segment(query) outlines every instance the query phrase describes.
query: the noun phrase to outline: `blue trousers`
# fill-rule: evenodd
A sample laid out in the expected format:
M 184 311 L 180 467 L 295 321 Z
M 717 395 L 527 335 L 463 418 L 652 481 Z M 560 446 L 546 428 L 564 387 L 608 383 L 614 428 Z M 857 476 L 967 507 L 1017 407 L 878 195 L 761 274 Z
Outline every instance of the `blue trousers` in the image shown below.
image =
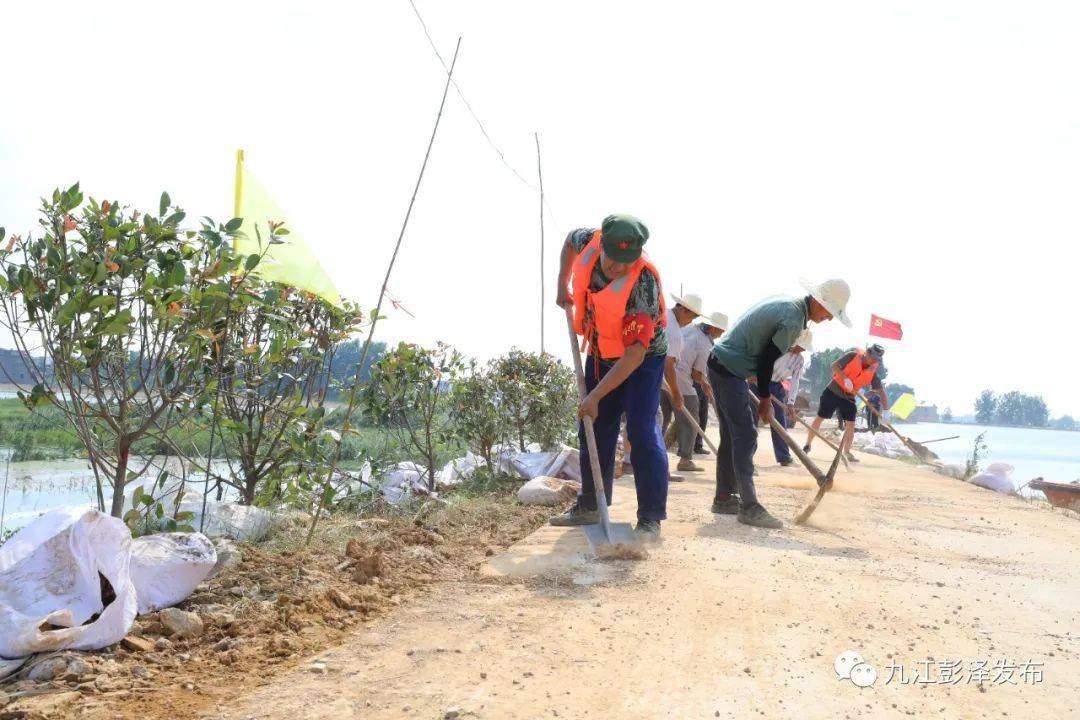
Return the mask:
M 753 477 L 753 458 L 757 448 L 757 432 L 755 415 L 749 397 L 749 388 L 745 380 L 726 374 L 722 375 L 709 367 L 709 377 L 718 411 L 721 437 L 716 466 L 716 492 L 718 496 L 724 494 L 738 494 L 743 509 L 757 504 L 756 492 Z
M 774 403 L 773 406 L 776 420 L 782 427 L 787 428 L 787 420 L 785 411 L 782 404 L 786 400 L 787 392 L 781 383 L 777 382 L 770 382 L 770 389 L 773 397 L 781 403 L 779 407 Z M 790 450 L 784 441 L 776 431 L 770 428 L 771 436 L 775 457 L 778 462 L 789 462 L 792 460 Z
M 665 356 L 646 356 L 641 365 L 616 389 L 600 400 L 598 416 L 594 422 L 598 456 L 607 500 L 610 505 L 612 499 L 615 455 L 623 413 L 627 419 L 627 433 L 631 448 L 630 461 L 633 468 L 638 505 L 637 519 L 658 521 L 665 520 L 669 478 L 667 454 L 656 417 L 658 411 Z M 579 505 L 587 509 L 596 509 L 595 487 L 583 424 L 579 422 L 579 440 L 582 486 L 578 498 Z M 586 387 L 590 392 L 612 367 L 612 363 L 598 362 L 590 355 L 585 366 Z

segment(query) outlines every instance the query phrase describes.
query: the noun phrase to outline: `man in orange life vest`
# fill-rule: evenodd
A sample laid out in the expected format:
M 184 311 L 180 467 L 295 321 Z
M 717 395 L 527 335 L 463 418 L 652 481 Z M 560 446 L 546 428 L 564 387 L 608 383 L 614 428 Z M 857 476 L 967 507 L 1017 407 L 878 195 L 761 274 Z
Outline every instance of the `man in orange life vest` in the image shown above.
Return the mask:
M 832 364 L 833 380 L 821 394 L 817 415 L 812 424 L 814 431 L 819 430 L 824 420 L 838 413 L 846 422 L 841 446 L 849 461 L 858 462 L 850 451 L 854 434 L 856 413 L 855 396 L 866 384 L 871 386 L 882 399 L 881 413 L 888 409 L 889 401 L 879 376 L 884 349 L 881 345 L 874 344 L 864 350 L 860 349 L 849 351 Z M 809 452 L 815 435 L 810 433 L 804 451 Z
M 667 346 L 666 310 L 659 274 L 641 249 L 649 237 L 647 226 L 631 215 L 612 215 L 605 218 L 600 229 L 578 229 L 569 234 L 561 252 L 556 302 L 564 308 L 572 307 L 575 329 L 589 347 L 584 372 L 588 394 L 579 407 L 579 417 L 593 417 L 600 466 L 607 499 L 611 500 L 616 445 L 622 416 L 625 412 L 638 502 L 637 531 L 648 539 L 659 538 L 660 522 L 665 519 L 668 484 L 668 459 L 656 418 L 664 375 Z M 599 521 L 592 475 L 583 425 L 578 425 L 582 487 L 574 507 L 550 521 L 553 526 L 589 525 Z

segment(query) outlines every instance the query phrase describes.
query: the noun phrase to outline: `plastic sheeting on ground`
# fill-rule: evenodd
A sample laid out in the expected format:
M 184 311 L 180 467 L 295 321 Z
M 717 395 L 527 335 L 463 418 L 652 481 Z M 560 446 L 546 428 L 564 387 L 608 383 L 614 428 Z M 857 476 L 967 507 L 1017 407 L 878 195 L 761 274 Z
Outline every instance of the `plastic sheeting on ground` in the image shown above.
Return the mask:
M 36 653 L 65 649 L 89 650 L 105 647 L 121 640 L 130 628 L 138 610 L 136 592 L 130 576 L 131 534 L 122 521 L 94 510 L 58 510 L 47 513 L 25 527 L 0 547 L 0 657 L 17 658 Z M 109 582 L 116 597 L 106 608 L 102 603 L 102 577 Z M 45 623 L 61 629 L 41 630 Z M 99 613 L 95 621 L 83 624 Z
M 1013 494 L 1016 490 L 1011 478 L 1014 466 L 1004 463 L 992 463 L 970 480 L 971 483 L 990 490 L 1004 494 Z
M 132 543 L 130 574 L 136 590 L 138 609 L 140 615 L 174 605 L 186 599 L 214 568 L 217 562 L 217 553 L 215 547 L 207 537 L 200 533 L 168 533 L 137 538 Z
M 103 648 L 120 641 L 129 631 L 137 614 L 165 608 L 186 599 L 213 569 L 218 556 L 208 537 L 198 533 L 177 533 L 147 536 L 133 540 L 127 526 L 122 521 L 94 510 L 60 509 L 46 513 L 11 537 L 0 549 L 0 658 L 21 658 L 32 654 L 66 649 L 87 650 Z M 106 606 L 102 603 L 103 577 L 116 597 Z M 0 671 L 8 672 L 13 665 L 3 662 Z M 46 623 L 60 629 L 40 629 Z

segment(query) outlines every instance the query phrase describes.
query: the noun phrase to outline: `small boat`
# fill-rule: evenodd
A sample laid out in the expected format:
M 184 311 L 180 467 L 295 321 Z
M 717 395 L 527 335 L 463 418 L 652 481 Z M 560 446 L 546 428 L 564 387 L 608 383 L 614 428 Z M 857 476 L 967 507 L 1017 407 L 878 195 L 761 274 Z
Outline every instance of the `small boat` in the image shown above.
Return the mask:
M 1031 489 L 1043 492 L 1050 503 L 1056 506 L 1080 512 L 1080 483 L 1058 483 L 1045 481 L 1040 478 L 1033 481 L 1028 485 Z

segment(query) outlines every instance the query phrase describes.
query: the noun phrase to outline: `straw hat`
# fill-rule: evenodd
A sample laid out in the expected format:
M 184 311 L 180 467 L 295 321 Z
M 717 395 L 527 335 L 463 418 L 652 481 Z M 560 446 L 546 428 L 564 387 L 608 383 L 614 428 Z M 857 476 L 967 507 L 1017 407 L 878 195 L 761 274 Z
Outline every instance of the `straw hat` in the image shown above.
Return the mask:
M 852 327 L 852 322 L 846 313 L 846 306 L 850 298 L 850 287 L 843 279 L 831 279 L 815 285 L 802 278 L 800 282 L 810 295 L 825 307 L 835 318 L 839 320 L 847 327 Z
M 793 345 L 793 347 L 797 346 L 802 348 L 806 352 L 812 352 L 812 332 L 808 329 L 804 329 L 797 338 Z
M 699 295 L 691 293 L 681 296 L 672 293 L 672 297 L 676 302 L 689 310 L 699 316 L 703 315 L 703 305 L 701 297 Z
M 727 330 L 729 325 L 728 318 L 723 312 L 713 312 L 707 316 L 702 315 L 700 319 L 700 323 L 722 330 Z

